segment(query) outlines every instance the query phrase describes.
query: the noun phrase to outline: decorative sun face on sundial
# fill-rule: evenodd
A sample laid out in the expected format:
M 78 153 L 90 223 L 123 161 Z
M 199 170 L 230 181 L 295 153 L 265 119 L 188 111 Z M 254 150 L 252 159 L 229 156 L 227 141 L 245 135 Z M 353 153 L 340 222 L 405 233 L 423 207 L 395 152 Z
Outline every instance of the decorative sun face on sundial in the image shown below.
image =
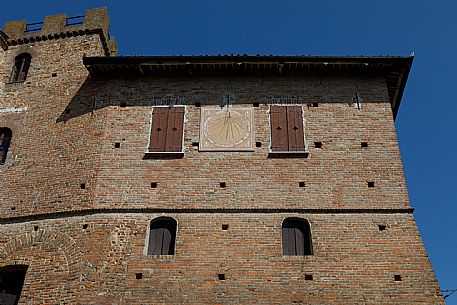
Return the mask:
M 245 108 L 241 107 L 235 108 L 227 106 L 223 108 L 219 107 L 207 107 L 201 108 L 200 143 L 199 149 L 203 151 L 229 150 L 234 151 L 253 150 L 253 112 L 252 108 Z

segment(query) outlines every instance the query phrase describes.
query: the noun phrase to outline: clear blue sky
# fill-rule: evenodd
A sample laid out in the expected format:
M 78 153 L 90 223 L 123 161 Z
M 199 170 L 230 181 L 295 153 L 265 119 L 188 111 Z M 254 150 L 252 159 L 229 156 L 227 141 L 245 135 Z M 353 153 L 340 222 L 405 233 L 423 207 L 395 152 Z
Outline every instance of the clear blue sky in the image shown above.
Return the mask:
M 111 32 L 117 39 L 121 55 L 179 55 L 233 53 L 288 55 L 408 55 L 414 51 L 416 56 L 405 91 L 396 124 L 408 187 L 412 206 L 417 209 L 414 214 L 436 274 L 442 289 L 457 289 L 457 250 L 455 217 L 457 212 L 457 202 L 453 194 L 457 165 L 455 154 L 457 150 L 457 118 L 457 65 L 452 52 L 457 49 L 457 3 L 453 1 L 394 1 L 390 0 L 378 1 L 298 1 L 242 0 L 220 1 L 211 0 L 153 1 L 142 0 L 124 1 L 77 1 L 23 0 L 19 4 L 4 0 L 0 12 L 0 23 L 12 20 L 25 19 L 29 22 L 42 21 L 43 16 L 59 13 L 65 13 L 70 16 L 83 14 L 85 9 L 104 6 L 109 8 L 112 23 Z M 448 304 L 457 304 L 457 294 L 448 298 Z

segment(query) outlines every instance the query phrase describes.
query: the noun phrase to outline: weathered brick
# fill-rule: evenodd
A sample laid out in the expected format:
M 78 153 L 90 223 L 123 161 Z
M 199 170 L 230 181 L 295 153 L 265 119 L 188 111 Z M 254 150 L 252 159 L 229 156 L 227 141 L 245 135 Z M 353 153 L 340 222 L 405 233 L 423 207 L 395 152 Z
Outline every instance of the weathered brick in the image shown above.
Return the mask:
M 397 140 L 386 80 L 383 74 L 356 72 L 349 70 L 285 74 L 252 73 L 243 75 L 227 73 L 91 76 L 82 61 L 83 56 L 107 56 L 116 52 L 114 41 L 108 41 L 109 18 L 104 8 L 87 12 L 83 26 L 64 27 L 62 15 L 48 17 L 44 32 L 24 34 L 25 26 L 22 22 L 8 23 L 5 29 L 9 44 L 0 48 L 0 126 L 13 129 L 13 139 L 6 163 L 0 166 L 0 265 L 26 264 L 28 268 L 20 304 L 378 304 L 445 304 L 411 212 Z M 200 152 L 194 143 L 199 142 L 200 106 L 220 101 L 228 94 L 234 95 L 240 107 L 252 107 L 252 103 L 260 103 L 254 108 L 255 141 L 263 144 L 250 152 Z M 304 110 L 307 158 L 269 158 L 270 132 L 269 104 L 292 97 Z M 170 95 L 185 106 L 184 157 L 175 159 L 145 159 L 150 133 L 152 105 L 168 102 Z M 281 246 L 281 223 L 287 216 L 308 219 L 311 226 L 314 256 L 283 256 Z M 150 221 L 161 216 L 173 217 L 178 223 L 175 255 L 147 256 L 147 234 Z M 14 58 L 25 51 L 32 54 L 32 62 L 26 82 L 8 83 Z M 363 101 L 361 111 L 351 104 L 355 82 Z M 46 31 L 56 31 L 51 39 L 42 37 Z M 394 281 L 394 275 L 400 275 L 403 281 Z M 222 230 L 222 224 L 229 224 L 228 230 Z M 217 274 L 225 274 L 225 280 L 220 280 Z M 305 275 L 312 275 L 312 280 L 305 280 Z M 379 224 L 387 226 L 381 232 Z

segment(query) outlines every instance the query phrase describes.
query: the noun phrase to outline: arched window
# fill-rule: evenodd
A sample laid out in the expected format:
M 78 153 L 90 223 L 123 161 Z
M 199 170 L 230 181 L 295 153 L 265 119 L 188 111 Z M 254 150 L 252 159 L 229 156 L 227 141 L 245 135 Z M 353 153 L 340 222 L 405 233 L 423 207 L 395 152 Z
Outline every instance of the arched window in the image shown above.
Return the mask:
M 4 164 L 5 163 L 10 144 L 11 143 L 12 133 L 11 129 L 10 129 L 6 127 L 2 127 L 4 128 L 0 128 L 0 164 Z
M 25 81 L 27 76 L 31 61 L 32 58 L 30 54 L 26 53 L 22 53 L 15 58 L 15 62 L 13 68 L 10 80 L 10 82 L 21 82 Z
M 148 255 L 174 255 L 176 234 L 177 223 L 175 219 L 168 217 L 161 217 L 156 219 L 151 222 L 150 227 L 148 247 Z
M 296 218 L 288 218 L 283 221 L 282 228 L 282 241 L 283 255 L 298 255 L 302 256 L 307 255 L 311 255 L 313 254 L 311 234 L 310 226 L 308 221 L 304 219 Z
M 26 273 L 28 266 L 24 265 L 8 265 L 0 268 L 0 304 L 5 305 L 14 305 L 18 304 L 24 283 Z

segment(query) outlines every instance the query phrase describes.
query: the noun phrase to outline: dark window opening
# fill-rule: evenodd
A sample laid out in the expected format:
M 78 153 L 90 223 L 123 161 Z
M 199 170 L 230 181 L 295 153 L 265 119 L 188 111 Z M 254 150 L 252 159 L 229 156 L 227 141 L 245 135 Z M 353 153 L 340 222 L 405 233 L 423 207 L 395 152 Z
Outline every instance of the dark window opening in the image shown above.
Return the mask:
M 361 147 L 363 148 L 367 148 L 368 146 L 368 142 L 361 142 Z
M 367 183 L 369 188 L 371 188 L 375 186 L 375 182 L 371 181 L 370 181 Z
M 120 142 L 116 142 L 114 145 L 115 148 L 120 148 Z
M 151 222 L 150 229 L 148 248 L 148 255 L 174 255 L 177 224 L 173 218 L 167 217 L 161 217 Z
M 401 275 L 394 275 L 394 280 L 397 281 L 402 281 L 402 279 Z
M 4 128 L 0 128 L 0 165 L 5 163 L 6 161 L 7 156 L 8 152 L 11 142 L 12 136 L 12 130 L 6 127 L 2 127 Z
M 38 231 L 39 227 L 40 226 L 34 226 L 34 231 Z
M 86 188 L 86 184 L 85 183 L 81 183 L 80 186 L 81 189 L 85 189 Z
M 282 241 L 283 255 L 294 255 L 298 256 L 311 255 L 313 254 L 311 234 L 310 226 L 307 220 L 302 219 L 298 218 L 288 218 L 283 221 L 282 227 Z
M 152 152 L 181 152 L 182 150 L 183 129 L 184 117 L 184 107 L 154 107 L 151 128 L 151 133 L 149 151 Z
M 305 280 L 313 280 L 313 275 L 311 274 L 305 274 Z
M 253 105 L 253 107 L 259 107 L 259 102 L 254 102 Z
M 199 146 L 199 142 L 192 142 L 192 146 L 194 147 L 198 147 Z
M 228 224 L 222 224 L 222 230 L 228 230 L 229 226 Z
M 305 187 L 305 182 L 299 182 L 299 187 Z
M 221 188 L 225 188 L 226 186 L 226 182 L 220 182 L 220 186 Z
M 15 62 L 13 68 L 10 79 L 10 82 L 22 82 L 26 80 L 31 61 L 32 58 L 30 54 L 26 53 L 22 53 L 15 58 Z
M 378 224 L 379 231 L 383 231 L 387 229 L 385 228 L 388 226 L 384 225 L 380 224 L 379 226 Z
M 82 227 L 84 230 L 88 228 L 88 224 L 83 224 Z
M 218 274 L 218 278 L 221 282 L 222 281 L 226 280 L 225 274 Z
M 262 147 L 262 142 L 257 142 L 256 141 L 255 146 L 258 148 Z
M 52 77 L 57 77 L 57 73 L 52 73 Z
M 135 276 L 137 280 L 142 279 L 143 278 L 143 274 L 141 273 L 135 273 Z
M 0 304 L 5 305 L 14 305 L 18 304 L 23 287 L 26 273 L 28 266 L 24 265 L 11 265 L 0 268 Z
M 156 182 L 151 182 L 151 188 L 157 188 L 158 187 L 158 183 Z
M 271 117 L 271 150 L 274 152 L 304 152 L 305 149 L 304 144 L 304 132 L 303 125 L 302 106 L 271 106 L 270 119 Z

